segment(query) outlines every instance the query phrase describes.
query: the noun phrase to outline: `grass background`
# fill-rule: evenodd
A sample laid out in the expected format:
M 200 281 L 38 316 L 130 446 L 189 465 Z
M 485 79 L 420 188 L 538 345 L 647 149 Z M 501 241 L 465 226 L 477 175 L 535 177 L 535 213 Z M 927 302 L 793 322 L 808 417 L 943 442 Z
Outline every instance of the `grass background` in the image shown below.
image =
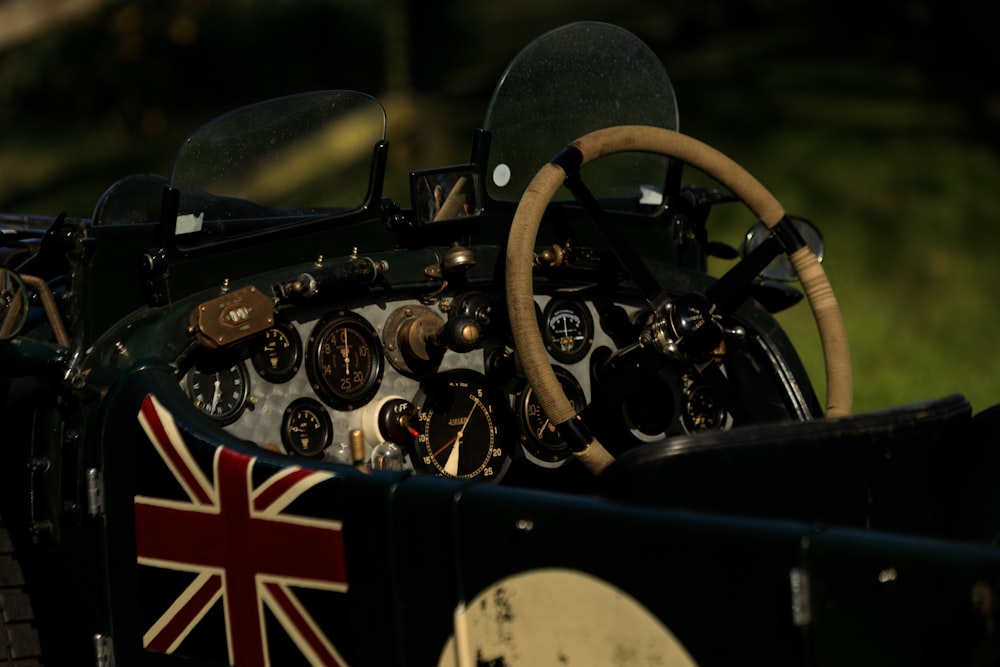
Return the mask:
M 62 0 L 0 1 L 0 211 L 88 216 L 104 188 L 120 176 L 137 172 L 168 173 L 174 146 L 200 123 L 229 108 L 282 94 L 321 88 L 355 88 L 380 96 L 387 107 L 392 166 L 387 190 L 404 200 L 407 171 L 467 160 L 473 128 L 479 127 L 495 82 L 517 49 L 544 31 L 575 19 L 617 22 L 643 38 L 662 58 L 673 80 L 680 106 L 681 130 L 720 148 L 750 170 L 793 212 L 816 222 L 827 240 L 825 266 L 838 295 L 852 346 L 856 412 L 961 391 L 979 410 L 1000 401 L 1000 363 L 994 344 L 1000 324 L 994 291 L 1000 282 L 1000 56 L 995 45 L 1000 7 L 976 0 L 813 3 L 792 0 L 722 1 L 567 0 L 460 3 L 449 0 L 311 1 L 198 0 L 127 2 L 93 0 L 90 8 L 66 21 L 44 20 L 44 29 L 13 36 L 9 12 L 48 12 Z M 809 310 L 804 304 L 781 316 L 823 395 L 821 357 Z M 711 221 L 713 237 L 736 244 L 751 220 L 741 209 L 730 209 Z

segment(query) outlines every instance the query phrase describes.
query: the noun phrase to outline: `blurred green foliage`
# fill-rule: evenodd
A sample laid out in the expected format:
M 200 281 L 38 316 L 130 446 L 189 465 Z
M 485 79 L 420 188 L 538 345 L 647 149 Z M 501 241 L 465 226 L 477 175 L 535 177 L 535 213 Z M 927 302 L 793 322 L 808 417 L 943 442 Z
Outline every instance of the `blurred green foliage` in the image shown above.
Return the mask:
M 589 19 L 616 22 L 642 37 L 662 58 L 674 82 L 680 106 L 682 130 L 714 145 L 741 162 L 778 196 L 788 210 L 813 219 L 828 241 L 826 265 L 845 316 L 854 356 L 856 411 L 957 392 L 965 393 L 978 410 L 1000 401 L 1000 359 L 991 344 L 1000 323 L 993 286 L 1000 284 L 1000 155 L 1000 53 L 995 38 L 1000 7 L 975 0 L 941 3 L 912 1 L 819 3 L 791 0 L 673 2 L 568 0 L 469 3 L 341 0 L 182 0 L 175 2 L 110 2 L 83 18 L 0 51 L 0 210 L 86 216 L 105 187 L 127 172 L 168 172 L 174 146 L 197 125 L 230 108 L 272 96 L 321 88 L 356 88 L 382 97 L 386 103 L 394 171 L 386 192 L 404 192 L 406 171 L 465 160 L 495 83 L 513 54 L 533 37 L 571 20 Z M 782 316 L 823 394 L 821 357 L 808 308 L 803 305 Z M 735 244 L 751 221 L 736 207 L 712 220 L 712 235 Z

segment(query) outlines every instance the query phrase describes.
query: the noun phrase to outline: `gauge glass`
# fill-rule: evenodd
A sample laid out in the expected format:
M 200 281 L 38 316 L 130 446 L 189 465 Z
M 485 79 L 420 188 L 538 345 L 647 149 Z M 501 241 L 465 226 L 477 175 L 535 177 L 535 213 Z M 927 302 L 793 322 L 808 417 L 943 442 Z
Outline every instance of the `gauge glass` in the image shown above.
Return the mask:
M 419 435 L 416 440 L 414 466 L 424 471 L 459 478 L 481 477 L 492 480 L 499 479 L 510 463 L 508 426 L 512 417 L 506 394 L 498 390 L 480 373 L 464 369 L 442 372 L 424 383 L 425 396 L 419 416 Z
M 569 446 L 559 433 L 555 424 L 547 417 L 529 384 L 519 394 L 515 403 L 518 419 L 521 429 L 521 439 L 526 451 L 543 462 L 553 463 L 565 460 L 571 453 Z M 565 394 L 576 412 L 582 410 L 586 403 L 586 397 L 580 384 L 569 371 L 561 367 L 553 366 L 553 370 Z
M 294 400 L 284 411 L 281 427 L 281 437 L 286 450 L 290 453 L 305 457 L 320 457 L 333 440 L 333 428 L 331 420 L 325 408 L 317 401 L 307 397 Z
M 318 323 L 309 339 L 309 360 L 307 371 L 311 385 L 322 400 L 335 409 L 352 410 L 363 406 L 375 395 L 381 384 L 384 366 L 384 355 L 382 346 L 376 331 L 369 322 L 359 315 L 346 311 L 339 311 L 332 316 Z
M 250 360 L 258 374 L 264 379 L 276 384 L 286 382 L 296 375 L 301 364 L 302 352 L 302 344 L 297 329 L 289 322 L 277 322 L 254 340 L 254 351 Z
M 208 416 L 223 425 L 229 424 L 237 420 L 246 407 L 249 394 L 249 374 L 244 363 L 230 359 L 207 360 L 196 365 L 188 372 L 186 384 L 188 395 L 197 407 Z
M 593 318 L 586 304 L 579 301 L 560 299 L 551 299 L 543 312 L 542 338 L 546 349 L 553 358 L 562 363 L 574 363 L 583 359 L 590 350 L 593 342 L 594 330 Z
M 683 415 L 683 423 L 685 428 L 689 433 L 714 429 L 724 426 L 726 419 L 726 413 L 723 405 L 709 387 L 702 385 L 696 385 L 686 390 L 686 403 Z

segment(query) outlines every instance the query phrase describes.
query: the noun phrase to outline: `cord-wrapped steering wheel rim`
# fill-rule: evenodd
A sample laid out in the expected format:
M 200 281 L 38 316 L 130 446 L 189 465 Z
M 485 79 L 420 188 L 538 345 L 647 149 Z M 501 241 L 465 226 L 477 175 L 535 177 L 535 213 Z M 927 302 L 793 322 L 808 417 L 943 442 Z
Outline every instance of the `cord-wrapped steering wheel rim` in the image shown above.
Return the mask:
M 532 281 L 533 258 L 538 231 L 545 209 L 567 176 L 562 166 L 549 162 L 542 167 L 527 187 L 520 201 L 511 226 L 506 259 L 506 283 L 508 310 L 512 332 L 521 363 L 538 401 L 554 424 L 572 423 L 579 416 L 565 395 L 551 367 L 535 320 Z M 678 159 L 702 171 L 738 197 L 770 229 L 785 217 L 784 208 L 760 182 L 733 160 L 703 142 L 667 129 L 648 126 L 615 126 L 590 133 L 569 144 L 581 153 L 582 165 L 609 154 L 632 151 L 655 153 Z M 852 380 L 850 356 L 845 328 L 833 290 L 815 254 L 806 246 L 791 253 L 790 259 L 802 285 L 817 324 L 825 360 L 827 387 L 826 417 L 851 414 Z M 596 438 L 576 456 L 596 475 L 613 460 Z

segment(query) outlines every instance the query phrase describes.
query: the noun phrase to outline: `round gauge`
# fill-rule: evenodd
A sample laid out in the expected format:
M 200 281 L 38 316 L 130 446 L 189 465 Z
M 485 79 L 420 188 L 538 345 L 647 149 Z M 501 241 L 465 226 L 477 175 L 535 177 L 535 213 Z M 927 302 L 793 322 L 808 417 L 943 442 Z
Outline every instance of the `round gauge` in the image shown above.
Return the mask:
M 475 478 L 499 479 L 510 463 L 508 426 L 512 417 L 506 395 L 493 387 L 483 375 L 474 371 L 461 369 L 440 373 L 425 382 L 423 389 L 425 396 L 419 416 L 420 431 L 415 444 L 414 466 L 423 471 L 459 478 Z
M 579 301 L 552 299 L 547 304 L 542 317 L 542 336 L 545 347 L 552 357 L 562 363 L 574 363 L 583 359 L 589 351 L 593 342 L 594 330 L 593 318 L 586 304 Z
M 682 416 L 684 426 L 688 432 L 695 432 L 719 428 L 724 425 L 726 416 L 723 404 L 718 400 L 715 394 L 709 387 L 702 385 L 696 385 L 686 390 L 686 403 Z
M 295 400 L 284 411 L 281 426 L 281 441 L 289 452 L 300 456 L 313 458 L 321 456 L 333 439 L 333 428 L 331 420 L 325 408 L 317 401 L 306 396 Z
M 359 315 L 346 311 L 339 311 L 316 325 L 308 341 L 309 357 L 307 372 L 311 385 L 322 400 L 335 409 L 352 410 L 365 405 L 377 392 L 382 380 L 384 365 L 384 355 L 381 343 L 375 330 L 369 322 Z
M 571 454 L 571 450 L 559 433 L 555 424 L 550 421 L 539 403 L 532 388 L 528 385 L 518 394 L 515 405 L 516 412 L 522 433 L 521 437 L 522 443 L 530 454 L 544 462 L 553 463 L 564 460 Z M 586 397 L 581 386 L 574 376 L 564 368 L 553 366 L 556 377 L 573 407 L 578 412 L 586 405 Z
M 249 394 L 249 374 L 243 361 L 227 358 L 207 361 L 196 365 L 187 374 L 187 393 L 197 408 L 213 419 L 223 425 L 232 423 L 240 416 L 246 407 Z
M 264 331 L 254 340 L 251 361 L 258 374 L 264 379 L 276 384 L 288 381 L 296 374 L 301 364 L 302 346 L 298 332 L 290 322 L 276 322 L 273 326 Z

